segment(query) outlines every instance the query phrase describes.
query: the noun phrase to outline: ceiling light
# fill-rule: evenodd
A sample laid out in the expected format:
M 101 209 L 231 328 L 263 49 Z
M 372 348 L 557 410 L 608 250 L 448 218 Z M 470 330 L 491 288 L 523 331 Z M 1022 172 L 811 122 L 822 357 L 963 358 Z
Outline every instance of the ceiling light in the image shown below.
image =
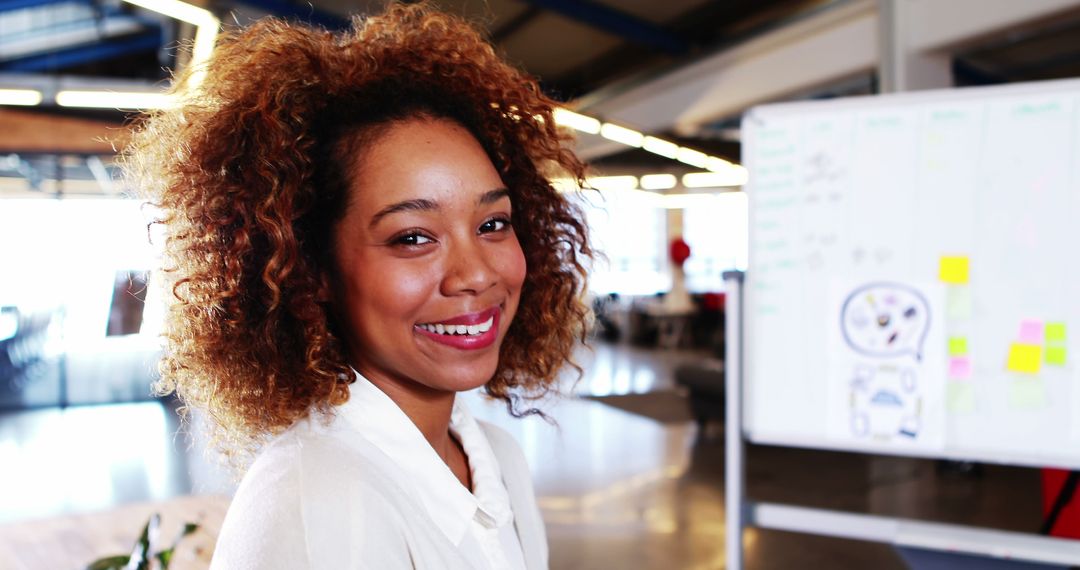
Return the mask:
M 644 135 L 640 132 L 610 123 L 603 123 L 600 132 L 601 136 L 610 140 L 629 146 L 637 148 L 642 146 Z
M 677 158 L 679 150 L 679 146 L 672 142 L 650 136 L 646 136 L 643 141 L 642 148 L 647 151 L 668 158 L 673 159 Z
M 99 108 L 106 109 L 155 109 L 168 108 L 174 104 L 174 98 L 164 93 L 148 92 L 122 92 L 100 91 L 64 90 L 56 94 L 56 104 L 65 107 Z
M 684 147 L 680 147 L 676 158 L 679 162 L 700 168 L 705 168 L 707 163 L 708 155 L 699 151 Z
M 669 189 L 675 187 L 677 183 L 677 176 L 670 174 L 651 174 L 640 177 L 640 187 L 646 190 L 654 190 Z
M 33 89 L 0 89 L 0 105 L 34 106 L 40 104 L 43 97 L 41 92 Z
M 713 156 L 708 156 L 706 160 L 706 164 L 704 168 L 716 172 L 724 172 L 734 164 L 731 162 L 721 158 Z
M 178 0 L 123 0 L 135 5 L 196 26 L 195 38 L 193 42 L 191 58 L 188 63 L 189 66 L 200 66 L 210 58 L 220 26 L 220 22 L 214 14 L 203 8 Z M 201 83 L 205 75 L 205 70 L 196 68 L 190 77 L 190 86 L 195 87 Z
M 594 118 L 583 115 L 561 108 L 555 108 L 553 113 L 556 124 L 590 134 L 598 134 L 601 130 L 601 122 Z
M 603 191 L 610 191 L 633 190 L 637 188 L 638 180 L 635 176 L 624 175 L 622 176 L 590 177 L 586 181 L 588 186 L 595 189 Z
M 684 187 L 691 188 L 715 188 L 740 186 L 746 183 L 745 168 L 737 167 L 743 171 L 741 172 L 732 167 L 727 173 L 705 172 L 698 172 L 685 174 L 682 178 L 682 183 Z

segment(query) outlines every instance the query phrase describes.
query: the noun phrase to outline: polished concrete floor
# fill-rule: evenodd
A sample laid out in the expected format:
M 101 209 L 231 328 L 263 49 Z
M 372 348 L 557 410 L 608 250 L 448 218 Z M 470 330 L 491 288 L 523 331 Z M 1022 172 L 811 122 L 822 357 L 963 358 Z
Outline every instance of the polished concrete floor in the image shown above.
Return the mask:
M 724 567 L 723 425 L 711 425 L 702 434 L 692 422 L 663 423 L 591 400 L 569 396 L 543 404 L 553 423 L 534 417 L 518 420 L 508 416 L 503 405 L 466 395 L 475 415 L 503 426 L 518 438 L 534 471 L 535 485 L 548 528 L 553 570 L 612 569 L 715 569 Z M 181 435 L 170 407 L 154 402 L 36 411 L 0 414 L 0 524 L 106 509 L 122 504 L 194 494 L 230 493 L 234 486 L 231 478 Z M 981 475 L 939 474 L 932 461 L 750 445 L 747 455 L 748 492 L 752 499 L 867 513 L 1035 532 L 1040 524 L 1040 493 L 1037 470 L 987 465 Z M 906 568 L 902 559 L 887 545 L 753 529 L 745 532 L 746 568 Z M 693 351 L 663 351 L 599 344 L 579 355 L 586 372 L 579 382 L 567 377 L 567 391 L 577 395 L 603 395 L 671 390 L 676 366 L 705 360 L 707 354 Z

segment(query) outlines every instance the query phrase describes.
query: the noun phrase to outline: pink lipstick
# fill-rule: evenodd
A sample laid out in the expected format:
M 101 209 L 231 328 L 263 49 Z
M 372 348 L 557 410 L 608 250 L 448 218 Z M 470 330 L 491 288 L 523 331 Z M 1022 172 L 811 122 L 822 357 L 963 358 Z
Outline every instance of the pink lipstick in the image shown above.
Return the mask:
M 484 311 L 459 315 L 448 319 L 430 323 L 422 323 L 413 326 L 415 332 L 433 341 L 444 345 L 463 350 L 473 350 L 485 348 L 492 345 L 497 338 L 500 312 L 496 306 Z

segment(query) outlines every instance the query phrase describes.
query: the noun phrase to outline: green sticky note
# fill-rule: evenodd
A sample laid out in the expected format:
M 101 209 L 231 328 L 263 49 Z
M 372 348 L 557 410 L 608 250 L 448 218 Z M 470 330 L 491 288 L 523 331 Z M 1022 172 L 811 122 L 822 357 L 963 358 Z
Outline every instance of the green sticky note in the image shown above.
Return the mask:
M 1042 380 L 1038 378 L 1024 379 L 1015 381 L 1010 385 L 1008 398 L 1009 406 L 1014 409 L 1027 410 L 1035 409 L 1045 407 L 1046 403 L 1046 396 L 1044 384 Z
M 1048 346 L 1045 351 L 1045 360 L 1048 365 L 1053 365 L 1064 366 L 1066 363 L 1066 348 L 1063 346 Z
M 1048 343 L 1053 342 L 1062 342 L 1066 340 L 1066 327 L 1065 323 L 1057 322 L 1048 322 L 1045 326 L 1045 339 Z
M 947 387 L 947 408 L 950 413 L 971 413 L 975 411 L 975 384 L 971 382 L 950 382 Z
M 968 319 L 972 317 L 972 298 L 969 286 L 948 286 L 946 296 L 946 314 L 949 319 Z
M 963 356 L 968 353 L 967 338 L 965 337 L 950 337 L 948 340 L 948 348 L 949 356 Z

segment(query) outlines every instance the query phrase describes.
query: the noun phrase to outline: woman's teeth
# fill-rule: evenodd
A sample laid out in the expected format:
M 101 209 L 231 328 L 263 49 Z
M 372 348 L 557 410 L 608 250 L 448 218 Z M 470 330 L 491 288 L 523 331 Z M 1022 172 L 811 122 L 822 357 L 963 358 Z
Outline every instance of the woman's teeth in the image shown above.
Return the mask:
M 433 324 L 420 324 L 418 326 L 432 333 L 448 335 L 477 335 L 487 332 L 493 326 L 493 317 L 489 317 L 488 321 L 475 325 L 455 325 Z

